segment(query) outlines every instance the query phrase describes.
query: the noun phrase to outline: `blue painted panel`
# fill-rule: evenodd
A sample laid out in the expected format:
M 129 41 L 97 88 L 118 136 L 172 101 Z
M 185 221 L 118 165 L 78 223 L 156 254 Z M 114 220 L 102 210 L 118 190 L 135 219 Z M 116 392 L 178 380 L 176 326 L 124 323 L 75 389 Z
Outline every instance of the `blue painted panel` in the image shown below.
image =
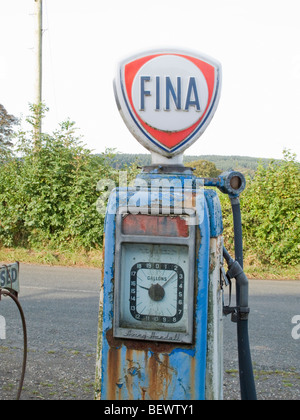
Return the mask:
M 190 345 L 149 342 L 134 340 L 118 339 L 113 337 L 113 300 L 115 253 L 116 211 L 120 205 L 125 206 L 136 193 L 136 189 L 117 189 L 112 193 L 109 201 L 105 223 L 104 282 L 103 317 L 103 325 L 101 359 L 101 398 L 105 400 L 140 400 L 144 399 L 157 400 L 200 400 L 205 398 L 206 353 L 207 341 L 207 326 L 209 263 L 210 229 L 214 237 L 220 230 L 222 223 L 217 201 L 214 192 L 199 196 L 196 204 L 198 215 L 198 237 L 195 262 L 196 270 L 197 293 L 195 297 L 196 306 L 195 311 L 194 328 L 195 334 L 194 343 Z M 151 204 L 152 195 L 147 195 L 149 191 L 140 191 L 140 204 Z M 163 193 L 159 192 L 158 200 L 163 201 Z M 178 198 L 174 192 L 173 200 Z

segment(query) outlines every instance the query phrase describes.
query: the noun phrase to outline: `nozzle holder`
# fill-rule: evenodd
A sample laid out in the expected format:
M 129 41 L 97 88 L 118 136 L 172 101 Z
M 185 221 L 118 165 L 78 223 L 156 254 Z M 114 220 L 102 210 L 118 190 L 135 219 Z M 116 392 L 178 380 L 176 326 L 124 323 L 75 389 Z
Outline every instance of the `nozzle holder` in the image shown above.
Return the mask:
M 226 171 L 220 175 L 220 177 L 223 181 L 221 186 L 219 188 L 222 192 L 229 195 L 229 197 L 234 198 L 239 196 L 244 190 L 246 186 L 246 181 L 244 176 L 242 173 L 235 171 Z

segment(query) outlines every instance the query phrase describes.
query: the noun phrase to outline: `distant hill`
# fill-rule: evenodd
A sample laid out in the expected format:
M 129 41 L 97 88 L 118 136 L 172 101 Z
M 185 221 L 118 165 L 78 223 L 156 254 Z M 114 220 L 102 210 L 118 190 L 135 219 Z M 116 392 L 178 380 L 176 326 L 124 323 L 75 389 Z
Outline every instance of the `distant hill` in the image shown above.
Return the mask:
M 267 166 L 274 159 L 266 159 L 244 156 L 238 156 L 234 155 L 230 156 L 214 155 L 202 155 L 200 156 L 186 156 L 184 159 L 184 163 L 186 164 L 189 162 L 197 160 L 206 160 L 214 163 L 218 169 L 223 171 L 230 170 L 237 170 L 246 173 L 252 174 L 256 171 L 260 162 L 263 166 Z
M 186 155 L 188 156 L 184 156 L 184 163 L 187 167 L 189 162 L 193 162 L 197 160 L 206 160 L 214 163 L 219 170 L 225 171 L 230 169 L 234 170 L 238 170 L 246 174 L 253 174 L 256 170 L 259 163 L 261 163 L 266 167 L 271 160 L 272 159 L 264 159 L 252 157 L 242 156 L 203 155 L 195 156 L 190 156 Z M 145 166 L 151 164 L 151 154 L 118 154 L 112 159 L 112 164 L 115 168 L 119 169 L 123 169 L 126 165 L 130 165 L 135 162 L 140 166 Z

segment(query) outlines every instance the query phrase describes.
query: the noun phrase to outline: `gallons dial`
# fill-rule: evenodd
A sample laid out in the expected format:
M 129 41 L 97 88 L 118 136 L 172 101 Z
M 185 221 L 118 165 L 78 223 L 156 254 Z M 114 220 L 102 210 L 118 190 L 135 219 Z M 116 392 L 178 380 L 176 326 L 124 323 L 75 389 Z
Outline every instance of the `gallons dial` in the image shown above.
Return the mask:
M 188 324 L 188 313 L 189 279 L 189 262 L 188 247 L 184 245 L 131 244 L 127 243 L 122 246 L 122 268 L 120 287 L 120 326 L 126 328 L 147 329 L 145 330 L 185 332 Z
M 184 271 L 178 264 L 159 262 L 139 262 L 133 266 L 130 272 L 130 310 L 131 314 L 136 320 L 145 321 L 167 323 L 177 323 L 182 319 L 184 311 Z

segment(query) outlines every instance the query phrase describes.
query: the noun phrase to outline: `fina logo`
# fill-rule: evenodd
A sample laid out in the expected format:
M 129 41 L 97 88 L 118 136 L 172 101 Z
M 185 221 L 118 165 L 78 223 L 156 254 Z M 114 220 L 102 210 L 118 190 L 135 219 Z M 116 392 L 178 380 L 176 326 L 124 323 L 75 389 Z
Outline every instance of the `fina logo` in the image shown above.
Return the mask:
M 118 107 L 125 122 L 132 133 L 147 149 L 168 157 L 181 153 L 199 138 L 208 125 L 218 105 L 221 82 L 221 65 L 216 61 L 210 58 L 189 53 L 185 51 L 169 51 L 165 52 L 153 52 L 139 55 L 126 60 L 120 64 L 115 84 L 115 90 Z

